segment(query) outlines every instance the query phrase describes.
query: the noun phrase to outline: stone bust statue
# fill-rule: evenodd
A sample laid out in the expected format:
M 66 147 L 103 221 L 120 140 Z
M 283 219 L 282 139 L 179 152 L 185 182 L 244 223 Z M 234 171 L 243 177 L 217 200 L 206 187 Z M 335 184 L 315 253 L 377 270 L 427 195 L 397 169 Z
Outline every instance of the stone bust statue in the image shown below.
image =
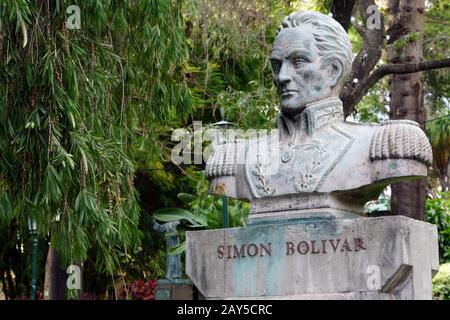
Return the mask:
M 339 93 L 351 70 L 353 57 L 351 44 L 346 33 L 339 23 L 332 18 L 317 12 L 302 11 L 290 15 L 283 20 L 278 30 L 271 56 L 273 78 L 280 100 L 280 113 L 277 120 L 278 132 L 267 137 L 217 145 L 207 163 L 204 174 L 211 180 L 211 193 L 249 200 L 251 204 L 250 224 L 275 220 L 292 220 L 311 217 L 329 219 L 340 217 L 357 217 L 363 213 L 364 204 L 369 200 L 376 199 L 385 186 L 403 180 L 427 176 L 427 165 L 431 164 L 432 157 L 430 145 L 426 136 L 416 122 L 403 120 L 377 124 L 362 124 L 344 121 L 342 105 Z

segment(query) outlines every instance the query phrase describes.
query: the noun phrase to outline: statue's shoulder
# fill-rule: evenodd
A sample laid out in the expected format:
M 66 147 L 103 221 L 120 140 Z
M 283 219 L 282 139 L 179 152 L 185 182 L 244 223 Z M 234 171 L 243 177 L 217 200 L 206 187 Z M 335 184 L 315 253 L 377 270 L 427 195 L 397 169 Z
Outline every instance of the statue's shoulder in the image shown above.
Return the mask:
M 230 143 L 226 144 L 222 144 L 215 146 L 213 152 L 211 156 L 208 160 L 206 164 L 205 170 L 205 174 L 208 179 L 225 176 L 233 176 L 236 174 L 237 162 L 237 145 L 234 143 Z
M 376 125 L 376 129 L 371 139 L 370 152 L 370 160 L 372 161 L 392 158 L 397 159 L 410 159 L 418 161 L 429 166 L 432 162 L 432 150 L 430 144 L 426 135 L 420 127 L 418 123 L 410 120 L 390 120 Z

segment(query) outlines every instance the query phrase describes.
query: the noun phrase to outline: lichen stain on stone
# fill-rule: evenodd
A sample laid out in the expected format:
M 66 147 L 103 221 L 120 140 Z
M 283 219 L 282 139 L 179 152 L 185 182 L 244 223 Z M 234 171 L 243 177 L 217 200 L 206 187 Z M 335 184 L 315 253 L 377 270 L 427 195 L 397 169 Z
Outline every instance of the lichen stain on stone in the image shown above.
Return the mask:
M 214 194 L 218 194 L 223 195 L 225 194 L 225 185 L 222 183 L 218 184 L 214 187 Z

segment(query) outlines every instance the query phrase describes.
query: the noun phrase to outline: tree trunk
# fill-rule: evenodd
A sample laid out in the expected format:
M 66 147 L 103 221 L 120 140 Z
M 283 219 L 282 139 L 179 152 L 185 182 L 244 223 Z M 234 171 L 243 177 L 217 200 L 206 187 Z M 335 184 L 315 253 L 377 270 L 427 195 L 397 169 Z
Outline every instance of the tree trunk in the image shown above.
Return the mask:
M 444 191 L 450 191 L 450 161 L 448 162 L 447 171 L 447 182 L 445 186 L 448 188 Z
M 48 252 L 46 264 L 45 274 L 44 295 L 45 300 L 65 300 L 66 287 L 67 275 L 65 270 L 61 268 L 60 264 L 60 260 L 58 255 L 56 251 L 50 246 Z
M 446 192 L 444 191 L 449 191 L 449 181 L 447 180 L 448 178 L 448 166 L 442 169 L 444 169 L 439 172 L 439 178 L 441 187 L 441 191 Z
M 8 286 L 8 294 L 10 299 L 13 300 L 16 298 L 16 293 L 15 286 L 13 278 L 11 274 L 11 269 L 8 267 L 6 270 L 6 278 Z
M 389 24 L 388 32 L 389 38 L 387 50 L 389 62 L 394 64 L 409 63 L 420 63 L 423 59 L 423 50 L 420 39 L 410 37 L 412 32 L 423 32 L 425 5 L 425 0 L 389 0 L 388 5 Z M 390 119 L 406 119 L 418 122 L 423 130 L 425 122 L 425 115 L 423 105 L 423 86 L 421 73 L 411 73 L 413 74 L 393 75 L 390 85 Z M 393 215 L 403 215 L 420 220 L 424 220 L 424 213 L 425 191 L 426 183 L 425 179 L 392 184 L 391 209 Z M 399 39 L 403 40 L 408 38 L 413 40 L 402 46 L 395 48 L 394 42 Z
M 447 191 L 450 191 L 450 161 L 447 167 Z
M 6 301 L 7 299 L 8 301 L 8 295 L 6 283 L 4 275 L 5 271 L 0 269 L 0 280 L 2 287 L 2 291 Z

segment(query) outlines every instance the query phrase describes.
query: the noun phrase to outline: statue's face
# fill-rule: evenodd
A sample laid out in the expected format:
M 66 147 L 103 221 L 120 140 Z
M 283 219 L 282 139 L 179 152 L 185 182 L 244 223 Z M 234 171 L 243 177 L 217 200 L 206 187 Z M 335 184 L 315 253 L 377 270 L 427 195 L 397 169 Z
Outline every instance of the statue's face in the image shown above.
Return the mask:
M 320 68 L 321 60 L 313 36 L 313 30 L 311 26 L 307 25 L 299 27 L 282 29 L 277 36 L 274 43 L 271 58 L 271 62 L 273 70 L 273 79 L 279 95 L 281 108 L 282 112 L 289 114 L 295 114 L 301 112 L 307 104 L 330 97 L 332 94 L 329 72 L 326 68 Z

